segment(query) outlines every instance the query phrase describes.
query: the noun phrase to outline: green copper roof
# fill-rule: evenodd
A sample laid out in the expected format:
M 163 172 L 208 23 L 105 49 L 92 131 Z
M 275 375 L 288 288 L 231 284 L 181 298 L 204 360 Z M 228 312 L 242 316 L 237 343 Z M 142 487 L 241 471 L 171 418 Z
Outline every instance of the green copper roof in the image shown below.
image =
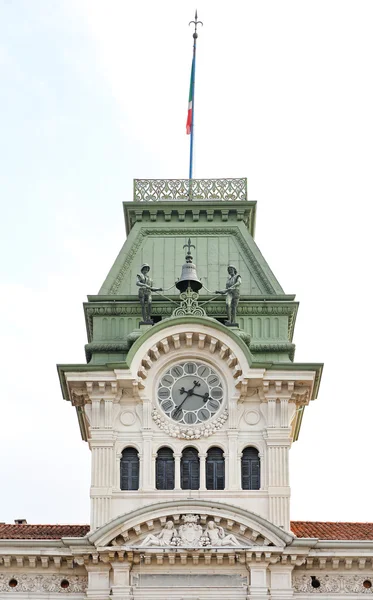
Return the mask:
M 140 272 L 141 265 L 146 262 L 151 265 L 151 276 L 156 286 L 165 289 L 170 288 L 180 276 L 181 268 L 185 261 L 185 251 L 183 247 L 189 237 L 196 248 L 193 252 L 193 261 L 196 265 L 199 278 L 210 291 L 225 288 L 228 264 L 235 265 L 242 278 L 241 295 L 275 295 L 285 293 L 263 257 L 245 223 L 238 219 L 235 213 L 226 221 L 222 221 L 219 214 L 210 222 L 201 218 L 193 220 L 192 209 L 188 206 L 185 220 L 180 221 L 177 214 L 171 214 L 170 221 L 165 221 L 163 213 L 156 213 L 153 220 L 148 219 L 147 209 L 139 204 L 138 209 L 142 216 L 132 226 L 127 238 L 113 266 L 99 291 L 99 295 L 137 295 L 136 274 Z M 133 210 L 135 206 L 127 207 L 125 202 L 125 210 Z

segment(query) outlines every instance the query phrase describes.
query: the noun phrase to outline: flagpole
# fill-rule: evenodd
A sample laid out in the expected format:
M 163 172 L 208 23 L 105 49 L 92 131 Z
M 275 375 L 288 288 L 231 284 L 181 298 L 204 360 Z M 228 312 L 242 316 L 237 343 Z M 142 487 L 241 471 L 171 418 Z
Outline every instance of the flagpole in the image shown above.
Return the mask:
M 194 23 L 195 29 L 193 35 L 193 54 L 192 67 L 191 78 L 192 104 L 191 117 L 190 140 L 190 149 L 189 172 L 189 198 L 191 201 L 191 189 L 193 174 L 193 160 L 194 138 L 194 110 L 195 106 L 194 102 L 195 94 L 195 80 L 196 58 L 196 52 L 197 40 L 198 36 L 197 29 L 198 24 L 204 25 L 198 20 L 197 9 L 195 15 L 195 20 L 190 22 L 189 25 Z

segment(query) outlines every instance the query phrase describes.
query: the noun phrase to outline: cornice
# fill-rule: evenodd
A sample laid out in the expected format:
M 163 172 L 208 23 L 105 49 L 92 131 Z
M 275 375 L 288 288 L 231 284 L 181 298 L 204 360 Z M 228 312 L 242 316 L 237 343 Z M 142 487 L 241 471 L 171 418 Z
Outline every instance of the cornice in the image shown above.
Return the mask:
M 186 200 L 180 200 L 172 202 L 168 201 L 146 202 L 123 202 L 123 206 L 127 236 L 136 223 L 142 222 L 145 216 L 147 221 L 157 222 L 168 226 L 172 223 L 190 221 L 190 227 L 195 227 L 199 221 L 212 223 L 214 225 L 223 223 L 235 219 L 239 222 L 243 222 L 247 228 L 251 236 L 254 237 L 255 221 L 255 214 L 256 202 L 244 200 L 226 201 L 216 200 L 193 200 L 193 202 Z

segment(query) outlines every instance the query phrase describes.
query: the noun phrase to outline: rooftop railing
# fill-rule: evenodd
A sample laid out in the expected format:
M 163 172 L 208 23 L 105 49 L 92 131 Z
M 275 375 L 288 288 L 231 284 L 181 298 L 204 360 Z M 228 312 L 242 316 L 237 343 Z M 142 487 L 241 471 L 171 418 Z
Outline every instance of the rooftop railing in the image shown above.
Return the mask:
M 201 200 L 218 201 L 243 201 L 247 200 L 247 178 L 231 178 L 227 179 L 134 179 L 134 201 L 141 202 L 172 201 L 176 200 L 185 201 L 197 201 Z

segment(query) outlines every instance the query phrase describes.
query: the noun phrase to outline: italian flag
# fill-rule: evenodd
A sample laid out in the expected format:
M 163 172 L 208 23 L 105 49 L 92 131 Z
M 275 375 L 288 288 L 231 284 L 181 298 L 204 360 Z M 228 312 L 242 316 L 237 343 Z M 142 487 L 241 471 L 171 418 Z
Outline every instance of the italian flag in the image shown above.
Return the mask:
M 193 58 L 191 70 L 190 84 L 189 95 L 188 110 L 186 126 L 186 133 L 187 135 L 191 134 L 192 124 L 193 101 L 194 91 L 194 79 L 195 63 L 195 59 Z

